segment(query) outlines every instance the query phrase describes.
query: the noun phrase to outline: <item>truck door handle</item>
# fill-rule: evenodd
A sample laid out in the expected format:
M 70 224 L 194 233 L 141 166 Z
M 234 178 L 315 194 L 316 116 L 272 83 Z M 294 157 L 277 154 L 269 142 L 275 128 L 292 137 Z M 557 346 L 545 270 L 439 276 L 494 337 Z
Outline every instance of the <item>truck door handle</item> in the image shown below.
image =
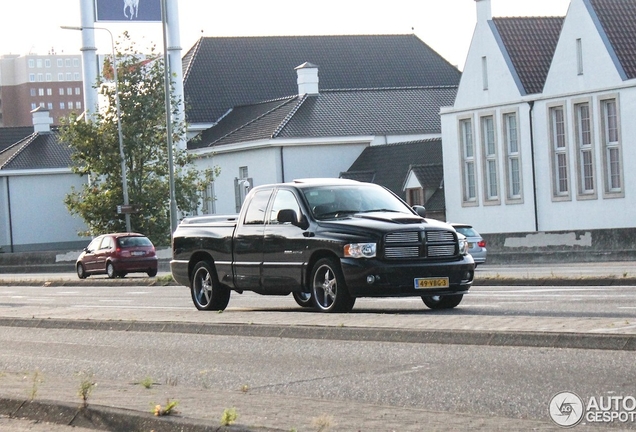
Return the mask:
M 306 237 L 314 237 L 315 235 L 315 233 L 310 231 L 305 231 L 304 233 L 303 231 L 303 236 Z

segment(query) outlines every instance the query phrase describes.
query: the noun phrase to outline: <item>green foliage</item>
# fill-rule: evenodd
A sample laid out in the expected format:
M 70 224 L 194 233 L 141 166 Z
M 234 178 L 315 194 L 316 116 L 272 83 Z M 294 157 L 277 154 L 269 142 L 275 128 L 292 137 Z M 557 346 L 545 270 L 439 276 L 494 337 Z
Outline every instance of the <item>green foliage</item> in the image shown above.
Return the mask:
M 157 245 L 168 245 L 170 240 L 169 187 L 169 176 L 164 84 L 164 62 L 152 46 L 145 58 L 138 53 L 128 34 L 124 33 L 117 42 L 117 70 L 124 155 L 127 177 L 129 201 L 139 211 L 130 215 L 132 230 L 145 234 Z M 82 118 L 72 115 L 63 121 L 59 137 L 73 149 L 73 172 L 88 177 L 88 183 L 79 188 L 73 188 L 66 197 L 65 203 L 71 214 L 80 216 L 89 228 L 80 235 L 96 235 L 107 232 L 125 231 L 125 217 L 116 213 L 117 205 L 123 204 L 123 194 L 115 86 L 100 77 L 94 85 L 108 105 L 89 119 Z M 218 168 L 198 171 L 186 151 L 173 144 L 173 163 L 177 206 L 180 212 L 188 214 L 196 210 L 201 203 L 201 193 L 219 172 Z M 172 95 L 173 143 L 178 143 L 186 134 L 186 123 L 175 120 L 179 101 Z M 113 75 L 108 62 L 105 66 L 105 75 Z
M 223 412 L 221 419 L 221 425 L 224 426 L 232 425 L 237 419 L 238 415 L 235 408 L 226 408 Z
M 94 388 L 97 384 L 93 380 L 93 376 L 92 372 L 79 372 L 78 375 L 80 378 L 80 383 L 78 389 L 78 396 L 82 399 L 83 407 L 87 407 L 89 398 Z

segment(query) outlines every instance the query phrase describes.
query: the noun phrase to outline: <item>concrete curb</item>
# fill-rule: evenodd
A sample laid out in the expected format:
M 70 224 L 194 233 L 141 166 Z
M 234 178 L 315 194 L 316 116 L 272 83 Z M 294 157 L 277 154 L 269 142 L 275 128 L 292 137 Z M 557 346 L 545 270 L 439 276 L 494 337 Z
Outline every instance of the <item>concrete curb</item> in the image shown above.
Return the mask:
M 158 417 L 149 412 L 148 413 L 107 406 L 89 404 L 85 407 L 74 404 L 45 400 L 33 400 L 6 398 L 0 397 L 0 414 L 10 417 L 71 426 L 95 430 L 110 431 L 139 431 L 172 432 L 267 432 L 281 431 L 277 429 L 233 425 L 227 426 L 211 425 L 199 420 L 179 416 L 178 414 Z
M 251 324 L 232 324 L 141 321 L 115 321 L 7 318 L 0 317 L 0 326 L 57 329 L 170 333 L 251 337 L 266 337 L 304 339 L 318 339 L 431 344 L 444 344 L 519 347 L 531 347 L 636 351 L 636 335 L 564 333 L 552 332 L 489 331 L 473 330 L 426 330 L 381 328 L 309 326 Z
M 557 277 L 518 278 L 502 277 L 481 277 L 474 280 L 473 286 L 636 286 L 636 277 L 579 277 L 575 278 Z M 121 278 L 111 279 L 105 278 L 77 280 L 71 279 L 44 279 L 35 274 L 33 278 L 3 279 L 0 272 L 0 285 L 5 286 L 181 286 L 173 280 L 165 277 L 151 278 Z

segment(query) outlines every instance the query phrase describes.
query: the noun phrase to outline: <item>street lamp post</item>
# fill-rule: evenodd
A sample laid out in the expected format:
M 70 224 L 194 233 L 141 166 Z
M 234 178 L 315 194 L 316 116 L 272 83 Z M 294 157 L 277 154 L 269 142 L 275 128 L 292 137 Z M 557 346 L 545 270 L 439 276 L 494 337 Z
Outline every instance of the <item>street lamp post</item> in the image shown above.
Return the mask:
M 124 149 L 122 128 L 121 121 L 121 114 L 119 94 L 119 85 L 117 63 L 114 40 L 112 32 L 108 29 L 104 27 L 82 26 L 61 26 L 62 29 L 71 30 L 77 30 L 81 31 L 85 29 L 102 30 L 107 31 L 111 40 L 111 53 L 113 60 L 113 71 L 115 86 L 115 97 L 116 111 L 118 134 L 122 176 L 123 198 L 126 209 L 125 215 L 126 229 L 127 232 L 132 232 L 131 225 L 129 209 L 129 203 L 127 179 L 127 171 L 126 167 Z

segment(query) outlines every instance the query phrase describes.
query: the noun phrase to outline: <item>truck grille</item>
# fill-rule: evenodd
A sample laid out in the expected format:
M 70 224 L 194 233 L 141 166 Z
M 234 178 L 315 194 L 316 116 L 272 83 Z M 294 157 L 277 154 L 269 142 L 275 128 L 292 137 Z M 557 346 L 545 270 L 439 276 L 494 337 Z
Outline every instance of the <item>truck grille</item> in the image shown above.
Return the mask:
M 405 259 L 428 258 L 440 258 L 453 257 L 456 253 L 456 240 L 454 235 L 451 231 L 441 230 L 428 230 L 424 231 L 403 231 L 390 233 L 385 236 L 385 242 L 384 257 L 388 259 Z

